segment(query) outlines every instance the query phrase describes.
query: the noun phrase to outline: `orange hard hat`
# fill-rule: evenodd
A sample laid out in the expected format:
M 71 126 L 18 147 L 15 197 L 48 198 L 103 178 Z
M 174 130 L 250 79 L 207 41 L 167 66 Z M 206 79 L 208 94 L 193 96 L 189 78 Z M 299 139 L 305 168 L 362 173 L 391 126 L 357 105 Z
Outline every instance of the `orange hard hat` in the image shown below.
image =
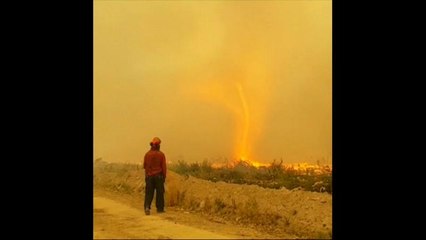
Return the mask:
M 161 141 L 158 137 L 154 137 L 152 141 L 150 142 L 153 144 L 159 145 L 161 142 Z

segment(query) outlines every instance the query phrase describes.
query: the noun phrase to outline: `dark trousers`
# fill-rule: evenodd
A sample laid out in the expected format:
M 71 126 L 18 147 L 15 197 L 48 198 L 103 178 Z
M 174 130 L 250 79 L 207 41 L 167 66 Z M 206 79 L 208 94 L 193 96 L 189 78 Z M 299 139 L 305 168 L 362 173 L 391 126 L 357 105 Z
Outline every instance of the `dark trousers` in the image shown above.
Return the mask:
M 156 176 L 149 176 L 145 178 L 146 185 L 145 192 L 145 199 L 144 208 L 146 209 L 150 209 L 151 208 L 151 204 L 154 196 L 154 189 L 156 193 L 156 205 L 157 211 L 164 211 L 164 179 L 162 175 L 158 175 Z

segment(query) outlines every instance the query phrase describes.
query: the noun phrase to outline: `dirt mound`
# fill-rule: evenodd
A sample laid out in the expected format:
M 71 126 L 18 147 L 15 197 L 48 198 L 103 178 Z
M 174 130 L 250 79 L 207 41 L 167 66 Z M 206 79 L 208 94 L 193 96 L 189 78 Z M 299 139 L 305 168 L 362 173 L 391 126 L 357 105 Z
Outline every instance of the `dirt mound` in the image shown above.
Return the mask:
M 177 207 L 187 211 L 199 212 L 210 218 L 214 217 L 239 224 L 255 227 L 278 237 L 285 233 L 293 234 L 303 238 L 331 238 L 332 224 L 332 196 L 327 193 L 309 192 L 296 189 L 290 190 L 284 189 L 268 189 L 253 185 L 232 184 L 221 182 L 212 182 L 188 176 L 182 176 L 170 171 L 165 182 L 166 193 L 165 197 L 166 206 Z M 130 195 L 142 201 L 145 187 L 143 171 L 138 165 L 111 164 L 96 164 L 94 177 L 95 187 Z
M 331 237 L 332 223 L 332 199 L 331 195 L 326 193 L 308 192 L 299 190 L 275 189 L 267 189 L 254 185 L 246 185 L 232 184 L 221 182 L 212 182 L 192 177 L 191 176 L 185 177 L 172 173 L 169 180 L 166 184 L 166 188 L 168 193 L 166 200 L 169 206 L 178 205 L 190 210 L 199 211 L 207 214 L 216 215 L 243 224 L 247 224 L 262 227 L 269 232 L 274 232 L 278 234 L 282 232 L 292 233 L 301 237 L 311 237 L 315 238 L 324 237 Z

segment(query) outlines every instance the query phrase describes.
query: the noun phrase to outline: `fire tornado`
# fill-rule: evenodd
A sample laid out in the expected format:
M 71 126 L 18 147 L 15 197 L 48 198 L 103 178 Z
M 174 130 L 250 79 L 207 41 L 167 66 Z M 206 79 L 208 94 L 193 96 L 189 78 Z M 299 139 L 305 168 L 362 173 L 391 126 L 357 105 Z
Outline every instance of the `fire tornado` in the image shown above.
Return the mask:
M 248 135 L 250 120 L 250 115 L 249 110 L 243 89 L 240 83 L 236 83 L 236 85 L 241 102 L 243 113 L 243 121 L 242 125 L 243 129 L 242 134 L 239 145 L 239 148 L 237 153 L 240 157 L 241 160 L 247 160 L 248 158 Z

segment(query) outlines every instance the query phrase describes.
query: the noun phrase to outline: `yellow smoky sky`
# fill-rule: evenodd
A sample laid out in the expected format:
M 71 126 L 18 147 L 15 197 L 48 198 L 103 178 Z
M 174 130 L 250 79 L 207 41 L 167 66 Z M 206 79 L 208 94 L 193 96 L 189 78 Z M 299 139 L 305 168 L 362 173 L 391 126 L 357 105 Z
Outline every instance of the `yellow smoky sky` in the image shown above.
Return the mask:
M 332 1 L 98 1 L 94 0 L 94 156 L 113 162 L 140 162 L 149 147 L 149 141 L 157 135 L 162 141 L 162 148 L 168 160 L 175 161 L 183 159 L 189 162 L 226 159 L 242 159 L 264 163 L 282 159 L 287 163 L 320 161 L 331 164 L 332 149 Z

